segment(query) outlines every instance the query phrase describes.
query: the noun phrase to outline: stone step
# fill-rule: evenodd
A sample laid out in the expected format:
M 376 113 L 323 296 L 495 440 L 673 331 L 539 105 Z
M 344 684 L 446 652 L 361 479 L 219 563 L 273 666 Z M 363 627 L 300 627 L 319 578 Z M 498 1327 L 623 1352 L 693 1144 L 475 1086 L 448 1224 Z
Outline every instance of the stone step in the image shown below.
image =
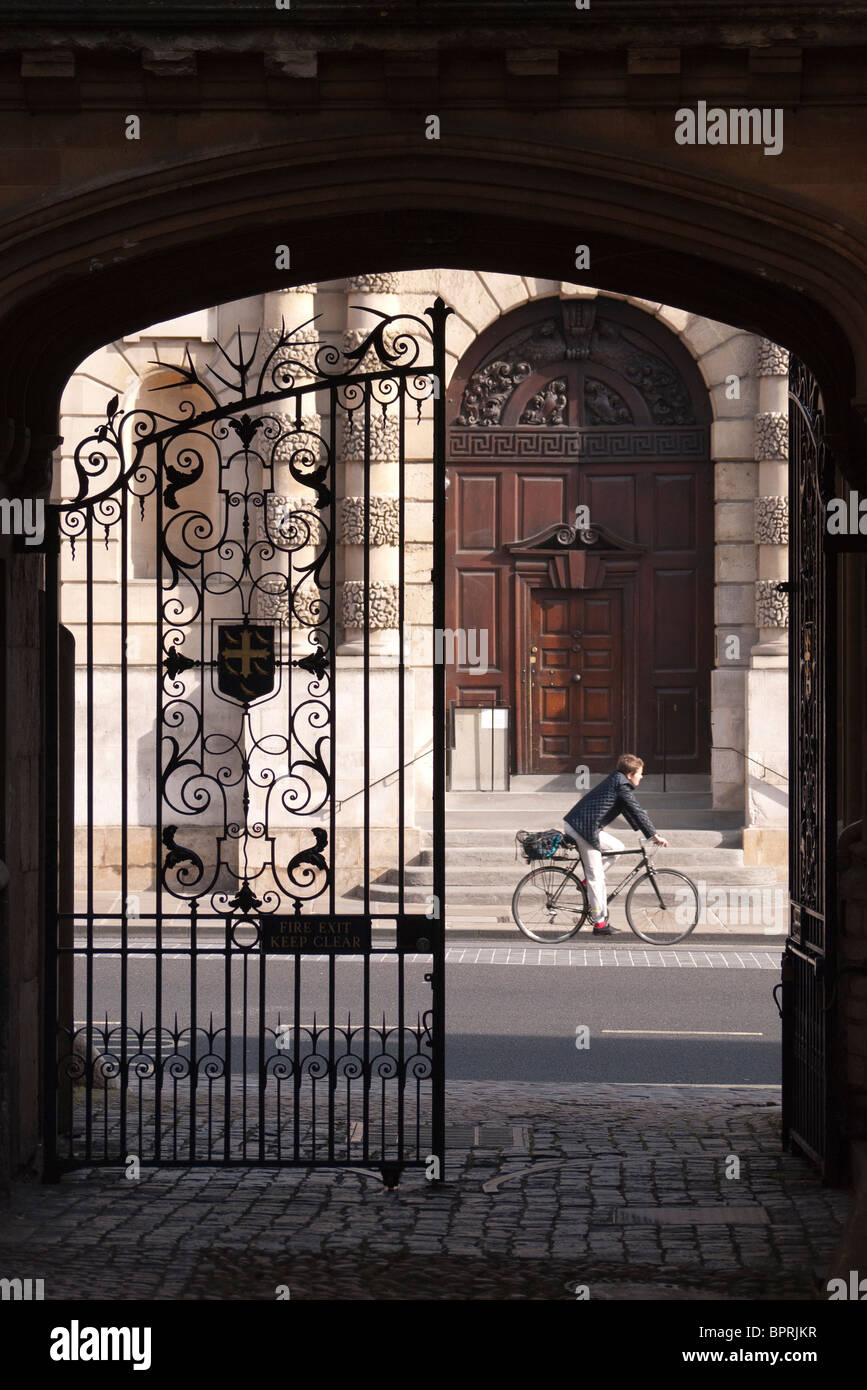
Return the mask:
M 472 792 L 462 793 L 450 793 L 446 798 L 446 816 L 468 812 L 498 815 L 505 813 L 532 811 L 536 813 L 551 814 L 543 808 L 557 804 L 567 811 L 584 795 L 573 787 L 570 791 L 550 796 L 544 793 L 520 794 Z M 639 793 L 639 802 L 649 813 L 662 811 L 668 808 L 675 810 L 707 810 L 713 807 L 712 795 L 708 792 L 695 792 L 645 793 L 643 783 Z
M 522 877 L 521 868 L 525 873 L 538 866 L 520 863 L 479 867 L 472 865 L 450 865 L 447 860 L 446 869 L 446 885 L 465 885 L 471 883 L 476 886 L 496 887 L 508 877 L 511 867 L 518 871 L 518 877 Z M 695 880 L 702 879 L 708 882 L 711 875 L 722 878 L 721 868 L 704 862 L 700 864 L 688 864 L 681 861 L 663 865 L 656 860 L 658 867 L 677 868 Z M 431 866 L 408 866 L 405 871 L 405 884 L 416 886 L 426 885 L 432 887 L 433 878 Z M 399 880 L 398 871 L 392 868 L 382 877 L 382 882 L 396 884 Z M 626 875 L 628 868 L 612 871 L 608 878 L 609 883 L 616 883 Z
M 446 832 L 469 830 L 508 831 L 513 835 L 517 829 L 544 829 L 556 823 L 571 806 L 564 804 L 554 807 L 546 807 L 535 802 L 530 809 L 514 811 L 511 807 L 488 816 L 477 810 L 446 810 Z M 661 812 L 647 810 L 655 826 L 665 835 L 678 829 L 699 830 L 741 829 L 743 825 L 743 812 L 725 812 L 711 809 L 666 808 Z M 432 827 L 432 811 L 417 810 L 414 819 L 418 829 L 430 831 Z M 625 822 L 619 821 L 609 827 L 612 833 L 622 838 L 621 831 L 631 833 Z
M 676 869 L 680 865 L 743 865 L 743 849 L 685 845 L 679 839 L 677 843 L 665 849 L 657 849 L 652 862 Z M 491 869 L 502 866 L 507 867 L 516 862 L 514 842 L 489 848 L 484 845 L 446 845 L 446 865 L 463 866 L 475 876 L 475 865 L 482 869 Z M 433 864 L 433 849 L 423 849 L 412 867 Z M 624 873 L 636 860 L 626 858 L 624 862 Z M 521 855 L 520 862 L 525 863 Z
M 476 830 L 469 828 L 461 830 L 446 829 L 445 840 L 447 850 L 454 848 L 469 852 L 490 853 L 497 851 L 513 855 L 515 846 L 514 834 L 512 830 L 481 827 Z M 721 847 L 742 849 L 742 831 L 738 829 L 709 829 L 705 830 L 660 828 L 660 832 L 664 837 L 673 839 L 678 847 L 699 847 L 710 849 Z M 432 837 L 429 832 L 425 832 L 422 853 L 432 849 Z M 620 836 L 627 843 L 626 837 Z
M 461 884 L 447 880 L 449 907 L 474 904 L 485 905 L 491 908 L 509 904 L 515 887 L 523 874 L 516 872 L 513 880 L 499 874 L 497 884 L 480 885 L 475 882 Z M 752 886 L 760 888 L 779 889 L 785 894 L 785 885 L 773 878 L 773 871 L 764 866 L 748 866 L 690 876 L 699 883 L 703 883 L 709 888 L 739 888 Z M 370 884 L 370 900 L 397 904 L 399 898 L 399 885 L 387 882 Z M 407 884 L 404 889 L 404 902 L 409 903 L 424 903 L 432 891 L 432 884 Z M 360 887 L 348 896 L 363 896 Z
M 575 788 L 575 774 L 546 775 L 534 775 L 525 774 L 515 775 L 510 779 L 510 793 L 533 792 L 543 792 L 568 793 Z M 680 791 L 709 793 L 712 789 L 710 776 L 669 773 L 665 780 L 665 789 L 670 792 Z M 663 774 L 645 774 L 638 789 L 640 795 L 663 790 Z M 590 774 L 588 785 L 591 789 L 599 784 L 607 774 Z M 457 792 L 449 794 L 456 796 L 478 794 L 474 793 Z

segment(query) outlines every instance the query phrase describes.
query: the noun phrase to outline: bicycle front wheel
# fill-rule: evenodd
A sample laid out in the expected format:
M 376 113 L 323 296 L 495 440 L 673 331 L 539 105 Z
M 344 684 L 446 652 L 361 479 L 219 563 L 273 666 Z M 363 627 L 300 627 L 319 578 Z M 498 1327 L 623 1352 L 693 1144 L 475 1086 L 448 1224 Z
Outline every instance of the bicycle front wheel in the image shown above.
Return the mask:
M 532 940 L 545 944 L 551 944 L 564 941 L 576 933 L 588 918 L 589 908 L 585 886 L 570 870 L 551 865 L 531 870 L 517 885 L 512 900 L 512 915 L 521 932 Z
M 659 945 L 673 944 L 683 939 L 691 933 L 699 920 L 700 902 L 698 888 L 688 877 L 673 869 L 659 868 L 646 873 L 631 886 L 626 897 L 625 910 L 629 925 L 640 939 Z

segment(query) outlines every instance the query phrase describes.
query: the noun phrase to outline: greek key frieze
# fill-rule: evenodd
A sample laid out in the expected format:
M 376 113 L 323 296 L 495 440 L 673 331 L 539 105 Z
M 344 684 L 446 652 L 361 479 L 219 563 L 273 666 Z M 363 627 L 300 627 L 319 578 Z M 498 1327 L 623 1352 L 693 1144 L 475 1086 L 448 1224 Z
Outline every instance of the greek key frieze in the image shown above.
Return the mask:
M 449 453 L 454 461 L 474 459 L 484 460 L 573 459 L 583 457 L 596 459 L 638 457 L 664 457 L 690 459 L 707 459 L 708 447 L 707 430 L 702 427 L 661 430 L 651 429 L 534 429 L 451 429 L 449 437 Z

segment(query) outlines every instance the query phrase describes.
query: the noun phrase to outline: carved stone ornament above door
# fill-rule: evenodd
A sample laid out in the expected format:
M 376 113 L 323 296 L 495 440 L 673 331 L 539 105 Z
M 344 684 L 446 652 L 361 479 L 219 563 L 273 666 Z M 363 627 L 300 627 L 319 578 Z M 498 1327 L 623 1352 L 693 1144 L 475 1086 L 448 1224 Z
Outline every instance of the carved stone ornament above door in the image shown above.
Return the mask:
M 515 572 L 538 570 L 541 561 L 547 568 L 547 582 L 550 587 L 560 589 L 595 589 L 603 587 L 608 564 L 614 561 L 633 561 L 637 565 L 640 556 L 646 552 L 646 547 L 619 536 L 608 528 L 599 526 L 581 530 L 565 522 L 558 522 L 545 527 L 527 538 L 506 543 L 502 549 L 515 556 Z
M 640 554 L 645 552 L 646 546 L 619 536 L 609 528 L 601 526 L 580 529 L 567 522 L 559 521 L 548 525 L 529 537 L 505 543 L 503 547 L 506 552 L 517 554 L 531 552 L 556 552 L 568 549 L 579 551 L 593 550 L 606 552 L 619 551 Z
M 606 311 L 605 301 L 562 299 L 551 304 L 552 313 L 504 337 L 466 383 L 454 425 L 466 428 L 489 428 L 509 423 L 507 408 L 516 391 L 523 400 L 522 384 L 538 377 L 534 392 L 513 423 L 546 427 L 571 425 L 669 427 L 694 426 L 697 422 L 688 389 L 677 369 L 639 327 L 622 323 Z M 579 389 L 571 393 L 568 377 L 578 369 L 579 374 L 571 384 Z M 565 370 L 559 374 L 550 369 L 562 364 Z M 584 369 L 589 373 L 582 383 Z

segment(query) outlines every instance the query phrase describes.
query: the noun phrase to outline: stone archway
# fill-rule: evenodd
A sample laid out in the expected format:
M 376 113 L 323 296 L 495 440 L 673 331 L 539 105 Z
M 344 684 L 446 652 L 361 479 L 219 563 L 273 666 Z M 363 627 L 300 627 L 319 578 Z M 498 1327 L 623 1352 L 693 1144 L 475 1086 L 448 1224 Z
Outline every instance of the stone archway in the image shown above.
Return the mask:
M 0 376 L 8 425 L 3 457 L 7 476 L 30 487 L 46 479 L 56 435 L 59 395 L 70 373 L 90 350 L 151 321 L 303 279 L 309 283 L 363 270 L 407 269 L 436 263 L 562 278 L 574 270 L 574 204 L 581 203 L 583 235 L 595 243 L 591 280 L 600 288 L 670 303 L 785 343 L 828 379 L 829 418 L 837 429 L 861 430 L 850 403 L 867 397 L 867 303 L 863 303 L 857 246 L 828 248 L 822 210 L 768 199 L 760 189 L 736 188 L 728 178 L 682 181 L 660 160 L 648 179 L 649 166 L 613 152 L 567 151 L 541 144 L 516 148 L 508 139 L 455 142 L 448 154 L 433 153 L 421 178 L 412 142 L 400 136 L 359 139 L 355 134 L 309 145 L 280 144 L 179 163 L 122 181 L 75 193 L 60 205 L 28 210 L 6 224 L 0 246 Z M 275 267 L 275 248 L 290 243 L 297 275 Z M 467 212 L 466 186 L 474 187 L 473 212 Z M 58 320 L 69 329 L 59 341 Z
M 448 154 L 433 153 L 420 174 L 415 140 L 395 135 L 329 137 L 315 147 L 279 144 L 154 168 L 134 178 L 116 168 L 95 187 L 30 206 L 6 222 L 0 247 L 0 356 L 5 430 L 3 467 L 7 488 L 32 494 L 49 486 L 61 390 L 71 371 L 92 348 L 152 320 L 286 283 L 322 279 L 361 270 L 412 268 L 436 263 L 561 277 L 573 269 L 575 207 L 582 207 L 582 238 L 595 240 L 593 282 L 616 292 L 654 297 L 766 335 L 795 349 L 820 375 L 841 463 L 855 470 L 863 433 L 852 399 L 867 400 L 867 306 L 863 303 L 864 264 L 858 240 L 843 229 L 832 245 L 827 238 L 827 209 L 723 177 L 674 175 L 666 161 L 526 144 L 516 120 L 502 139 L 455 140 Z M 5 593 L 7 621 L 6 712 L 17 739 L 6 764 L 5 815 L 17 831 L 6 852 L 13 877 L 8 896 L 8 989 L 15 1021 L 10 1112 L 17 1117 L 6 1151 L 14 1168 L 30 1160 L 38 1145 L 39 962 L 35 926 L 41 920 L 43 727 L 40 718 L 39 555 L 7 555 Z M 297 273 L 275 270 L 274 246 L 289 240 Z M 467 211 L 467 188 L 474 189 L 474 210 Z

